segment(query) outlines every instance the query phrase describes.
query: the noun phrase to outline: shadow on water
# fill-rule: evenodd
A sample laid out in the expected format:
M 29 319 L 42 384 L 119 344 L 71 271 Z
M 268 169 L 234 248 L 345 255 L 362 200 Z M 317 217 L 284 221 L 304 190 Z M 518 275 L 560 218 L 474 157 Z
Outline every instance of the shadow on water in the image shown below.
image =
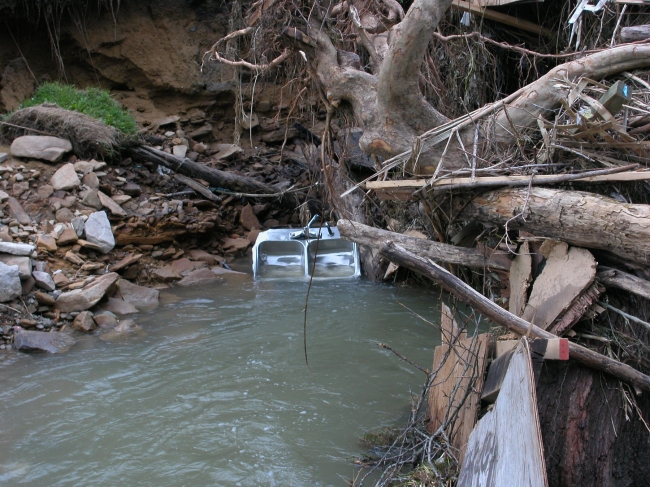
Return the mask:
M 385 342 L 427 368 L 439 339 L 439 331 L 407 311 L 398 301 L 435 322 L 438 318 L 438 295 L 432 291 L 381 286 L 363 280 L 314 282 L 310 296 L 307 338 L 311 375 L 304 363 L 302 314 L 308 282 L 254 281 L 244 275 L 238 282 L 164 291 L 160 308 L 137 317 L 144 333 L 114 341 L 104 341 L 95 336 L 84 336 L 65 356 L 28 356 L 6 351 L 1 359 L 0 483 L 7 485 L 52 486 L 148 485 L 165 486 L 235 485 L 338 486 L 356 473 L 351 459 L 364 453 L 358 439 L 368 430 L 393 425 L 405 418 L 410 406 L 410 390 L 419 393 L 424 375 L 375 344 Z

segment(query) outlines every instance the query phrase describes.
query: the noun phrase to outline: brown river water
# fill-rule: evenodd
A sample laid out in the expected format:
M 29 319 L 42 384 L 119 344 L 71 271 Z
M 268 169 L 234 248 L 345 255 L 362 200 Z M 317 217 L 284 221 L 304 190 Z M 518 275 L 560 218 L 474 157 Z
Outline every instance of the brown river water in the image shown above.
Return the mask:
M 342 486 L 359 471 L 351 462 L 365 451 L 359 440 L 366 431 L 403 424 L 410 408 L 410 393 L 420 394 L 425 374 L 376 345 L 385 342 L 424 367 L 430 368 L 434 346 L 440 342 L 440 331 L 408 311 L 405 306 L 437 323 L 440 294 L 430 290 L 391 287 L 357 279 L 314 282 L 309 299 L 307 337 L 310 371 L 304 363 L 302 312 L 307 290 L 307 282 L 255 281 L 249 277 L 214 285 L 164 291 L 160 308 L 136 318 L 144 332 L 115 341 L 104 341 L 95 336 L 85 336 L 65 355 L 28 355 L 0 350 L 0 485 L 37 487 L 44 486 Z

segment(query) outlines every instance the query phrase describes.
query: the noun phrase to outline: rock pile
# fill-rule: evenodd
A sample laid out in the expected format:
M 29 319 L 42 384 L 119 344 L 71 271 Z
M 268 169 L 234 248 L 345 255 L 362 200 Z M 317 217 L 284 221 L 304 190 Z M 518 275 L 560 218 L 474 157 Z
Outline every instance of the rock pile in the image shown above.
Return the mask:
M 7 156 L 0 164 L 0 320 L 0 349 L 6 348 L 16 335 L 16 325 L 21 326 L 21 338 L 16 348 L 27 350 L 61 351 L 69 348 L 68 339 L 55 340 L 56 346 L 32 334 L 43 330 L 58 334 L 114 330 L 131 331 L 135 329 L 123 317 L 157 306 L 159 289 L 177 283 L 182 286 L 221 282 L 235 273 L 224 266 L 227 261 L 247 253 L 261 229 L 279 224 L 298 223 L 297 216 L 267 204 L 250 205 L 231 195 L 221 199 L 205 200 L 175 178 L 173 174 L 150 163 L 139 164 L 128 158 L 111 168 L 102 162 L 78 160 L 72 155 L 52 164 L 34 160 L 36 153 L 27 151 L 32 140 L 36 150 L 52 143 L 31 137 L 20 141 L 14 154 L 30 154 L 26 160 Z M 216 154 L 229 153 L 228 157 L 236 157 L 242 150 L 235 147 L 209 147 L 175 130 L 170 140 L 164 139 L 161 146 L 171 151 L 186 143 L 189 156 L 207 157 Z M 281 170 L 275 173 L 257 160 L 237 161 L 238 169 L 278 183 L 282 181 Z

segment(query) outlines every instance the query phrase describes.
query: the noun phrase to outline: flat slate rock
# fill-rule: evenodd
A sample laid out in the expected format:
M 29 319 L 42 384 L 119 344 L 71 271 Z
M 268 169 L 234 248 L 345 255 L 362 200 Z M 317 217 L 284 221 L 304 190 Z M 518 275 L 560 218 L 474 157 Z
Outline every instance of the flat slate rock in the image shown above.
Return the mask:
M 98 278 L 84 288 L 62 293 L 56 300 L 55 307 L 63 312 L 84 311 L 89 309 L 99 302 L 106 293 L 110 286 L 116 282 L 119 277 L 118 273 L 109 273 Z
M 215 274 L 208 268 L 204 268 L 193 271 L 176 284 L 180 286 L 187 286 L 202 285 L 220 281 L 223 280 Z
M 117 284 L 120 293 L 125 301 L 132 304 L 140 311 L 150 310 L 157 306 L 159 302 L 159 291 L 155 289 L 152 289 L 134 284 L 124 279 L 120 279 Z
M 58 332 L 49 332 L 27 331 L 19 327 L 14 327 L 14 341 L 13 346 L 17 351 L 24 352 L 36 352 L 59 353 L 65 352 L 75 343 L 75 339 L 71 336 L 67 334 Z
M 69 163 L 59 168 L 50 179 L 50 183 L 55 191 L 66 191 L 74 188 L 80 185 L 81 182 L 76 172 L 73 164 Z
M 104 211 L 100 211 L 91 214 L 85 224 L 85 229 L 86 239 L 91 243 L 99 246 L 99 247 L 103 253 L 107 253 L 115 247 L 115 242 L 110 223 L 106 214 Z
M 30 244 L 18 243 L 0 242 L 0 253 L 4 253 L 9 254 L 20 256 L 27 256 L 31 255 L 35 248 L 34 246 Z
M 72 151 L 72 144 L 67 140 L 55 137 L 47 136 L 23 136 L 15 139 L 12 144 L 10 151 L 13 156 L 18 157 L 29 158 L 43 160 L 50 162 L 59 162 L 65 153 Z

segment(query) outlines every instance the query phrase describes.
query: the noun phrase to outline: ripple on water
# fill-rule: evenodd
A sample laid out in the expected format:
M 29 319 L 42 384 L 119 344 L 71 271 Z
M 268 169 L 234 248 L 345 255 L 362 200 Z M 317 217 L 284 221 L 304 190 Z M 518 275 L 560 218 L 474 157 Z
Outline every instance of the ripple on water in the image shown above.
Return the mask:
M 386 341 L 418 363 L 428 364 L 439 335 L 432 326 L 413 317 L 397 300 L 435 322 L 437 297 L 425 291 L 399 290 L 362 281 L 314 283 L 309 297 L 307 335 L 310 372 L 305 365 L 303 346 L 303 311 L 308 282 L 247 282 L 236 288 L 225 285 L 218 288 L 166 290 L 165 304 L 137 319 L 147 335 L 110 344 L 87 336 L 65 355 L 31 357 L 10 352 L 0 355 L 4 386 L 0 391 L 0 451 L 10 453 L 0 456 L 0 484 L 23 486 L 150 485 L 174 487 L 188 485 L 233 485 L 324 486 L 344 484 L 340 476 L 350 477 L 356 472 L 349 459 L 362 453 L 357 439 L 368 429 L 396 423 L 409 412 L 409 390 L 420 390 L 421 374 L 375 344 Z

